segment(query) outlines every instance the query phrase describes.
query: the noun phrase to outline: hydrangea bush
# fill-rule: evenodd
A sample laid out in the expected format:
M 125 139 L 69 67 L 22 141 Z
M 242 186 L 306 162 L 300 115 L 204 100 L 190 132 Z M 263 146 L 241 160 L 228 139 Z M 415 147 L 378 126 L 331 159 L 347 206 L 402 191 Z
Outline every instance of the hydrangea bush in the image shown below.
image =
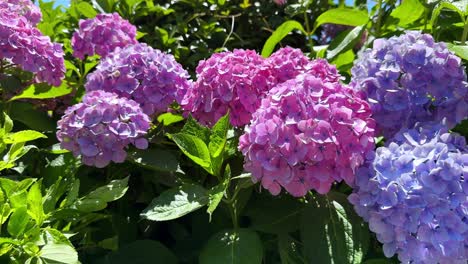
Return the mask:
M 102 57 L 106 57 L 110 53 L 118 47 L 122 48 L 128 45 L 136 44 L 136 27 L 131 24 L 117 13 L 113 13 L 111 14 L 99 14 L 93 19 L 80 20 L 78 30 L 73 35 L 72 39 L 73 55 L 78 58 L 83 60 L 87 56 L 92 56 L 96 54 Z
M 468 244 L 468 182 L 466 177 L 468 165 L 468 149 L 466 145 L 465 138 L 455 133 L 449 133 L 444 125 L 429 123 L 426 127 L 419 125 L 415 128 L 402 130 L 396 136 L 395 140 L 376 150 L 375 156 L 368 165 L 358 170 L 356 176 L 356 185 L 352 194 L 349 198 L 359 215 L 369 222 L 369 229 L 376 233 L 378 239 L 383 245 L 384 253 L 388 257 L 398 254 L 399 260 L 403 263 L 465 263 L 468 258 L 467 248 Z
M 148 143 L 144 137 L 150 126 L 150 121 L 148 116 L 144 114 L 138 103 L 124 97 L 120 97 L 116 94 L 102 91 L 92 91 L 85 95 L 82 102 L 67 109 L 62 119 L 58 121 L 58 126 L 57 137 L 60 142 L 62 147 L 71 151 L 76 156 L 81 156 L 82 162 L 87 165 L 101 168 L 106 166 L 112 161 L 118 163 L 124 162 L 127 154 L 126 150 L 131 143 L 139 149 L 147 149 Z
M 371 116 L 369 105 L 348 87 L 337 82 L 328 82 L 313 74 L 307 73 L 278 85 L 269 91 L 268 96 L 262 100 L 260 108 L 253 114 L 251 124 L 246 127 L 245 134 L 241 136 L 239 147 L 245 157 L 245 169 L 252 172 L 254 181 L 260 181 L 263 187 L 275 195 L 279 194 L 282 187 L 294 196 L 303 196 L 310 190 L 314 189 L 323 194 L 329 191 L 333 182 L 344 180 L 349 184 L 353 183 L 355 170 L 362 164 L 367 153 L 374 148 L 374 122 Z
M 364 92 L 371 107 L 379 129 L 386 137 L 391 137 L 402 128 L 413 126 L 416 122 L 431 121 L 440 121 L 447 117 L 447 125 L 451 128 L 468 116 L 468 89 L 467 76 L 464 68 L 461 63 L 461 59 L 448 50 L 446 44 L 435 42 L 431 35 L 410 31 L 400 36 L 387 39 L 378 39 L 374 41 L 373 48 L 360 52 L 352 70 L 352 84 L 356 90 Z

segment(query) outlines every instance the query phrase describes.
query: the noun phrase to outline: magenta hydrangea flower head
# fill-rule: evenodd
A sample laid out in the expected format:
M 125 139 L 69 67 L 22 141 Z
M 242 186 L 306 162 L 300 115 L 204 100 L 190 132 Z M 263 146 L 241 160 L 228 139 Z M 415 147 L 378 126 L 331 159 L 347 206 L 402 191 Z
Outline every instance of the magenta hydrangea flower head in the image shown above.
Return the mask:
M 42 17 L 41 9 L 30 0 L 4 0 L 0 2 L 0 12 L 11 12 L 19 16 L 23 17 L 33 26 L 37 25 L 40 21 Z
M 257 109 L 260 104 L 260 100 L 276 81 L 269 67 L 263 58 L 253 50 L 246 50 L 236 49 L 231 52 L 214 53 L 209 59 L 200 62 L 196 70 L 197 76 L 197 80 L 194 84 L 192 89 L 188 90 L 182 103 L 183 108 L 188 111 L 200 122 L 206 125 L 212 125 L 229 111 L 231 124 L 238 127 L 246 124 L 250 121 L 252 113 Z
M 52 85 L 59 86 L 65 74 L 64 55 L 61 44 L 52 43 L 49 37 L 45 36 L 36 28 L 23 16 L 19 15 L 16 11 L 9 11 L 7 8 L 0 11 L 0 59 L 4 59 L 9 63 L 19 65 L 23 70 L 35 73 L 35 82 L 46 82 Z
M 74 33 L 72 38 L 73 56 L 80 59 L 83 59 L 87 56 L 92 56 L 96 54 L 105 57 L 118 47 L 122 48 L 129 45 L 138 43 L 136 39 L 136 27 L 131 24 L 116 13 L 110 14 L 99 14 L 93 19 L 80 20 L 79 25 L 79 29 Z
M 327 82 L 310 74 L 302 74 L 295 78 L 275 86 L 262 101 L 260 107 L 253 115 L 250 125 L 246 126 L 244 134 L 240 137 L 239 149 L 245 157 L 245 163 L 244 168 L 252 174 L 254 182 L 260 181 L 262 186 L 267 189 L 274 195 L 280 193 L 281 187 L 294 196 L 304 196 L 309 190 L 314 189 L 323 194 L 328 192 L 333 182 L 344 180 L 350 185 L 354 179 L 354 173 L 363 162 L 367 153 L 374 149 L 374 124 L 368 103 L 357 95 L 352 89 L 337 82 Z
M 181 102 L 184 95 L 191 86 L 188 73 L 175 59 L 172 55 L 164 53 L 143 43 L 132 45 L 123 48 L 118 48 L 107 57 L 102 59 L 93 73 L 89 74 L 85 85 L 86 91 L 105 90 L 132 99 L 139 103 L 146 114 L 151 115 L 165 112 L 174 101 Z
M 426 264 L 438 263 L 445 264 L 468 263 L 468 150 L 464 137 L 454 133 L 447 133 L 447 128 L 439 124 L 427 123 L 423 126 L 417 126 L 411 129 L 404 129 L 397 134 L 395 140 L 376 150 L 375 157 L 369 159 L 368 165 L 358 169 L 353 193 L 348 197 L 358 214 L 368 222 L 370 230 L 376 233 L 378 239 L 383 245 L 384 254 L 388 257 L 398 254 L 399 260 L 403 263 Z
M 125 161 L 127 155 L 126 150 L 131 143 L 138 149 L 147 149 L 148 143 L 144 137 L 150 127 L 150 121 L 148 116 L 143 113 L 139 104 L 134 101 L 124 97 L 120 97 L 116 94 L 103 91 L 92 91 L 85 95 L 82 102 L 67 109 L 64 116 L 58 122 L 58 126 L 57 137 L 61 144 L 62 148 L 72 151 L 75 156 L 81 155 L 82 162 L 87 165 L 101 168 L 106 166 L 112 161 L 116 163 L 121 163 Z
M 298 75 L 307 72 L 317 77 L 330 82 L 337 82 L 342 78 L 334 65 L 329 64 L 326 60 L 322 59 L 311 60 L 299 49 L 289 47 L 281 48 L 275 52 L 267 59 L 267 63 L 271 68 L 277 82 L 280 83 L 294 78 Z
M 373 111 L 375 119 L 384 136 L 390 138 L 402 128 L 411 127 L 417 122 L 428 121 L 439 121 L 447 117 L 447 125 L 451 128 L 468 116 L 468 85 L 465 70 L 461 63 L 461 59 L 449 51 L 444 43 L 436 43 L 430 35 L 412 31 L 400 36 L 387 39 L 376 39 L 372 48 L 360 52 L 352 71 L 352 84 L 356 90 L 363 91 L 366 95 Z

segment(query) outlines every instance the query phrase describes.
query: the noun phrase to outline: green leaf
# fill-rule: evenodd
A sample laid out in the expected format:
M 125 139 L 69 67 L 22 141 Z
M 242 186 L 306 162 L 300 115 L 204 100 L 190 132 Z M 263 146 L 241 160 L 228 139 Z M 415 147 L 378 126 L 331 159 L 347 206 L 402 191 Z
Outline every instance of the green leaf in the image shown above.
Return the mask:
M 431 20 L 430 24 L 433 29 L 435 28 L 435 24 L 437 20 L 440 16 L 440 12 L 444 9 L 447 9 L 455 12 L 458 13 L 462 21 L 464 20 L 464 15 L 465 11 L 464 10 L 460 10 L 458 6 L 454 5 L 453 2 L 443 1 L 441 1 L 434 9 L 431 16 Z
M 125 195 L 125 194 L 128 189 L 128 177 L 120 180 L 113 180 L 108 184 L 104 186 L 98 188 L 79 200 L 75 203 L 76 209 L 86 212 L 96 211 L 104 209 L 107 205 L 107 202 L 115 201 Z
M 353 26 L 359 26 L 367 23 L 369 20 L 367 12 L 362 10 L 357 9 L 343 8 L 338 8 L 334 9 L 331 9 L 323 13 L 316 19 L 312 33 L 320 26 L 327 23 L 344 25 Z
M 80 180 L 76 178 L 68 191 L 68 192 L 66 196 L 64 204 L 65 206 L 69 206 L 71 205 L 77 200 L 79 193 L 80 184 Z
M 84 2 L 80 2 L 77 6 L 78 11 L 83 15 L 88 18 L 93 18 L 98 14 L 96 10 L 88 3 Z
M 9 234 L 14 237 L 17 237 L 23 234 L 29 222 L 30 218 L 27 211 L 27 207 L 23 206 L 16 209 L 10 217 L 8 222 L 7 229 Z
M 211 188 L 208 192 L 208 199 L 209 197 L 207 212 L 209 215 L 209 220 L 211 223 L 211 218 L 213 213 L 216 209 L 221 201 L 229 185 L 231 174 L 231 170 L 229 165 L 226 166 L 226 171 L 224 177 L 224 181 L 217 185 Z
M 25 130 L 14 133 L 7 134 L 6 138 L 4 139 L 5 143 L 9 144 L 25 142 L 30 141 L 41 138 L 46 138 L 48 137 L 39 132 L 32 130 Z
M 300 226 L 301 236 L 304 247 L 305 254 L 309 262 L 314 262 L 326 264 L 341 263 L 360 264 L 367 250 L 369 241 L 369 232 L 363 221 L 357 216 L 352 207 L 348 202 L 345 195 L 340 193 L 329 193 L 327 197 L 317 195 L 309 203 L 302 213 Z
M 425 7 L 421 4 L 419 0 L 404 0 L 399 6 L 392 11 L 389 18 L 385 24 L 393 28 L 395 24 L 402 27 L 410 24 L 421 18 L 424 13 Z
M 211 166 L 211 160 L 209 151 L 204 141 L 197 137 L 189 134 L 183 133 L 172 134 L 168 135 L 179 147 L 184 154 L 197 164 L 201 166 L 211 174 L 213 173 Z
M 156 149 L 136 150 L 128 154 L 128 159 L 134 162 L 143 167 L 159 171 L 167 171 L 171 172 L 177 170 L 179 165 L 177 157 L 171 152 L 167 150 L 158 148 Z
M 11 104 L 11 108 L 9 113 L 11 118 L 15 120 L 19 121 L 28 126 L 30 129 L 40 131 L 55 131 L 56 127 L 56 121 L 48 117 L 46 113 L 38 111 L 32 107 L 32 105 L 28 103 L 18 102 L 14 102 L 16 103 Z
M 158 197 L 154 199 L 151 203 L 141 214 L 142 218 L 154 221 L 165 221 L 175 219 L 181 217 L 202 207 L 208 203 L 208 195 L 206 190 L 201 186 L 193 184 L 187 184 L 170 189 L 164 192 Z
M 159 263 L 170 264 L 177 264 L 178 262 L 177 257 L 166 247 L 161 243 L 157 241 L 151 240 L 137 240 L 127 245 L 120 247 L 118 251 L 111 253 L 101 260 L 96 263 L 99 264 L 130 264 L 128 263 L 137 264 Z
M 307 262 L 302 258 L 302 254 L 299 250 L 299 243 L 298 243 L 289 235 L 284 233 L 280 233 L 278 236 L 278 251 L 280 255 L 281 261 L 282 264 L 306 264 Z
M 210 139 L 209 146 L 208 146 L 211 156 L 215 158 L 219 156 L 223 153 L 224 148 L 226 144 L 227 138 L 227 134 L 229 127 L 229 114 L 227 114 L 220 118 L 217 123 L 213 126 L 211 136 L 210 134 Z
M 41 187 L 42 179 L 33 184 L 29 190 L 28 195 L 27 193 L 28 212 L 31 217 L 36 221 L 37 226 L 41 226 L 43 222 L 44 218 L 44 212 L 43 208 L 42 199 Z
M 447 43 L 448 49 L 453 52 L 458 56 L 463 59 L 468 61 L 468 45 L 454 45 L 450 43 Z
M 261 264 L 263 257 L 263 250 L 262 243 L 257 233 L 249 229 L 235 229 L 231 230 L 227 230 L 216 233 L 210 238 L 203 248 L 199 257 L 199 264 L 217 264 L 221 263 L 226 264 L 243 264 L 247 263 L 252 264 Z
M 4 123 L 3 127 L 5 131 L 3 132 L 7 133 L 11 132 L 11 131 L 13 128 L 13 122 L 11 118 L 5 113 L 3 113 L 4 117 Z
M 183 116 L 171 113 L 167 112 L 169 113 L 164 113 L 158 116 L 157 120 L 158 122 L 163 123 L 164 126 L 168 126 L 170 125 L 184 120 L 184 118 Z
M 350 49 L 350 50 L 347 51 L 338 55 L 335 59 L 334 59 L 329 63 L 336 65 L 337 69 L 341 72 L 347 72 L 352 68 L 355 57 L 354 51 Z
M 181 129 L 181 133 L 189 134 L 197 137 L 207 144 L 209 143 L 210 131 L 208 128 L 201 125 L 191 116 L 189 116 L 182 130 Z
M 353 29 L 347 34 L 346 33 L 345 37 L 336 44 L 335 45 L 335 40 L 330 43 L 329 48 L 329 49 L 326 56 L 327 60 L 331 61 L 332 60 L 338 55 L 344 52 L 353 48 L 360 39 L 361 36 L 365 29 L 365 27 L 363 26 L 358 26 Z
M 21 99 L 43 99 L 54 98 L 66 95 L 72 93 L 72 89 L 64 80 L 61 85 L 57 87 L 51 86 L 45 83 L 33 84 L 26 88 L 22 93 L 18 95 L 13 97 L 10 101 Z
M 41 250 L 39 256 L 43 262 L 43 263 L 48 264 L 78 264 L 78 254 L 74 248 L 66 244 L 46 244 Z
M 288 20 L 279 26 L 267 40 L 264 45 L 261 54 L 264 58 L 269 57 L 275 48 L 276 45 L 292 31 L 294 30 L 298 30 L 307 35 L 307 34 L 302 25 L 298 22 L 294 20 Z

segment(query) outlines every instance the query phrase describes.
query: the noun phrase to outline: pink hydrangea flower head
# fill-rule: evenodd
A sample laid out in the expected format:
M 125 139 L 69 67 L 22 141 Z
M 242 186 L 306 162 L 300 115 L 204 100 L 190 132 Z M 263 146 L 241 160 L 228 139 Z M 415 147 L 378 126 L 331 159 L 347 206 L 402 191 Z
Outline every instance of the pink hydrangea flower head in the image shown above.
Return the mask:
M 58 122 L 58 126 L 57 137 L 63 148 L 72 151 L 75 156 L 81 155 L 82 161 L 84 164 L 101 168 L 106 166 L 112 161 L 116 163 L 120 163 L 124 162 L 127 154 L 126 150 L 130 143 L 140 149 L 146 149 L 148 145 L 147 141 L 144 137 L 150 127 L 150 121 L 148 116 L 143 113 L 138 103 L 132 100 L 122 97 L 120 97 L 116 94 L 103 91 L 92 91 L 84 96 L 82 103 L 77 104 L 67 109 L 64 116 Z
M 20 15 L 16 12 L 9 11 L 7 8 L 0 11 L 0 59 L 4 59 L 9 63 L 19 65 L 23 70 L 35 73 L 35 82 L 46 82 L 52 85 L 59 86 L 64 77 L 65 69 L 62 46 L 59 44 L 51 42 L 50 38 L 44 35 L 28 21 L 26 17 Z
M 72 38 L 73 56 L 80 59 L 84 59 L 86 55 L 91 56 L 95 54 L 105 57 L 118 47 L 125 47 L 125 46 L 137 43 L 136 36 L 136 27 L 131 24 L 126 20 L 121 17 L 116 13 L 111 14 L 99 14 L 93 19 L 80 20 L 79 24 L 79 28 L 74 34 Z
M 375 123 L 372 118 L 368 103 L 350 88 L 337 82 L 327 82 L 309 73 L 299 75 L 295 78 L 275 86 L 262 101 L 260 107 L 253 115 L 250 125 L 246 126 L 244 134 L 240 137 L 239 149 L 245 157 L 245 163 L 244 168 L 252 174 L 254 181 L 260 181 L 262 186 L 275 195 L 283 188 L 293 196 L 303 196 L 310 190 L 314 189 L 323 194 L 328 192 L 333 182 L 344 180 L 349 184 L 353 183 L 355 170 L 363 163 L 366 155 L 374 149 L 373 139 Z
M 165 112 L 174 101 L 181 102 L 184 95 L 191 86 L 188 73 L 175 59 L 172 55 L 164 53 L 143 43 L 132 45 L 123 48 L 118 48 L 108 56 L 102 59 L 93 73 L 89 74 L 85 86 L 87 92 L 91 91 L 102 90 L 116 93 L 120 96 L 126 97 L 132 99 L 141 105 L 144 112 L 149 115 Z
M 31 1 L 29 0 L 4 0 L 0 2 L 0 12 L 10 12 L 14 13 L 19 16 L 23 17 L 33 26 L 38 24 L 42 18 L 42 14 L 40 8 Z
M 257 109 L 260 104 L 260 100 L 275 82 L 275 78 L 265 60 L 253 50 L 247 50 L 237 49 L 231 52 L 214 53 L 209 59 L 200 62 L 196 70 L 197 76 L 197 80 L 194 84 L 192 89 L 188 90 L 182 103 L 183 108 L 190 113 L 200 122 L 206 125 L 212 125 L 220 118 L 229 111 L 231 124 L 238 127 L 246 124 L 250 121 L 252 113 Z
M 275 52 L 267 59 L 267 63 L 272 69 L 272 71 L 276 78 L 278 83 L 280 83 L 295 78 L 297 75 L 308 72 L 325 81 L 336 82 L 342 78 L 334 65 L 330 65 L 326 60 L 322 59 L 310 60 L 300 49 L 292 48 L 288 46 L 288 47 L 281 48 Z

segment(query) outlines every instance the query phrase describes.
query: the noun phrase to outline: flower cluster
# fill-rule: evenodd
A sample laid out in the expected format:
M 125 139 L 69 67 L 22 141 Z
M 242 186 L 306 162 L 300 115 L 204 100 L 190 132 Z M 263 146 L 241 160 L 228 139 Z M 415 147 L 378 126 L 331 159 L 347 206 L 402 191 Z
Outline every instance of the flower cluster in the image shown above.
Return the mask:
M 39 7 L 30 0 L 4 0 L 0 2 L 0 12 L 8 12 L 13 13 L 19 16 L 23 17 L 33 26 L 37 25 L 41 21 L 42 15 Z
M 276 86 L 270 90 L 267 96 L 262 101 L 260 107 L 254 114 L 250 125 L 246 126 L 244 135 L 240 137 L 239 149 L 245 156 L 245 169 L 251 172 L 255 181 L 261 181 L 262 186 L 275 195 L 279 193 L 283 187 L 294 196 L 304 196 L 309 190 L 314 189 L 323 194 L 328 192 L 333 182 L 344 180 L 350 185 L 354 179 L 354 172 L 364 161 L 366 154 L 374 149 L 374 124 L 368 103 L 356 95 L 352 89 L 337 82 L 327 82 L 309 73 L 305 73 Z
M 468 259 L 468 187 L 467 173 L 468 163 L 468 150 L 464 137 L 454 134 L 447 133 L 447 129 L 440 125 L 430 123 L 428 127 L 420 126 L 412 129 L 400 131 L 392 142 L 386 147 L 378 148 L 372 161 L 365 167 L 360 168 L 357 172 L 354 193 L 350 195 L 349 200 L 354 205 L 356 210 L 369 224 L 370 229 L 377 234 L 378 240 L 384 244 L 383 248 L 386 256 L 391 257 L 396 253 L 402 263 L 466 263 Z
M 49 37 L 45 36 L 29 22 L 34 22 L 41 17 L 37 15 L 38 11 L 24 3 L 25 1 L 9 1 L 0 5 L 0 60 L 4 58 L 8 62 L 21 66 L 22 69 L 36 74 L 35 79 L 36 82 L 45 82 L 56 86 L 60 85 L 65 73 L 64 59 L 64 54 L 60 44 L 52 43 Z M 24 6 L 16 6 L 12 2 L 17 2 L 18 5 L 24 4 Z
M 91 56 L 98 53 L 102 58 L 106 56 L 118 47 L 125 47 L 125 46 L 137 43 L 136 36 L 136 27 L 131 24 L 126 20 L 120 17 L 116 12 L 112 14 L 98 14 L 94 19 L 80 20 L 79 25 L 79 29 L 74 34 L 72 38 L 73 56 L 80 59 L 84 59 L 86 55 Z
M 266 61 L 266 62 L 271 69 L 273 74 L 276 79 L 276 82 L 281 83 L 294 78 L 298 75 L 306 72 L 328 82 L 337 82 L 342 78 L 334 65 L 330 65 L 327 61 L 323 59 L 309 60 L 300 49 L 296 49 L 290 47 L 280 48 L 280 49 L 272 54 Z
M 87 82 L 85 85 L 86 91 L 102 90 L 116 93 L 120 96 L 129 98 L 139 103 L 146 114 L 151 115 L 163 112 L 167 110 L 170 104 L 176 101 L 180 103 L 185 93 L 191 86 L 188 72 L 177 62 L 173 56 L 154 49 L 143 43 L 139 44 L 131 45 L 121 49 L 119 47 L 107 57 L 102 59 L 96 70 L 88 76 Z
M 200 62 L 196 69 L 197 79 L 192 88 L 187 93 L 182 103 L 184 109 L 191 112 L 195 118 L 203 124 L 212 125 L 221 117 L 229 111 L 231 124 L 235 126 L 242 126 L 250 122 L 252 113 L 260 106 L 260 99 L 276 82 L 273 74 L 265 60 L 258 54 L 254 51 L 237 49 L 232 52 L 226 52 L 213 54 L 209 59 Z
M 143 137 L 146 133 L 150 126 L 150 121 L 148 116 L 142 112 L 140 106 L 135 101 L 124 98 L 112 93 L 101 91 L 94 91 L 85 95 L 82 102 L 67 109 L 64 116 L 59 120 L 58 125 L 57 137 L 63 148 L 72 151 L 75 156 L 81 155 L 84 164 L 101 168 L 106 166 L 112 161 L 118 163 L 124 162 L 127 154 L 125 150 L 130 143 L 141 149 L 146 149 L 148 145 L 147 140 Z
M 468 86 L 465 72 L 460 59 L 449 51 L 444 43 L 435 43 L 430 35 L 417 32 L 409 32 L 401 36 L 388 39 L 378 39 L 374 41 L 373 49 L 367 49 L 359 53 L 358 57 L 352 70 L 352 84 L 356 90 L 361 90 L 366 94 L 379 128 L 385 136 L 390 138 L 403 127 L 411 127 L 417 122 L 441 121 L 443 118 L 447 118 L 447 124 L 450 128 L 468 116 Z

